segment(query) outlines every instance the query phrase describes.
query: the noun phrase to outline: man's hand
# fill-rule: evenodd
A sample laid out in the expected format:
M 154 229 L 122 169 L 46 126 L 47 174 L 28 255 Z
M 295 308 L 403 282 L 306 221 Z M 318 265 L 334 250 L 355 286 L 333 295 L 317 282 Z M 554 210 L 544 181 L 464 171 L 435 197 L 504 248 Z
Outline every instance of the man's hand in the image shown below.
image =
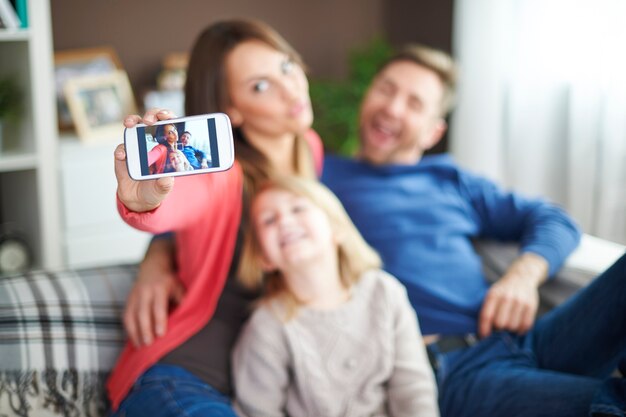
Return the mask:
M 137 347 L 151 344 L 155 338 L 163 336 L 167 329 L 168 308 L 170 301 L 177 305 L 183 299 L 185 288 L 177 277 L 173 265 L 173 242 L 168 239 L 157 239 L 152 242 L 144 260 L 140 266 L 137 280 L 127 300 L 123 321 L 128 336 L 133 344 Z
M 159 206 L 171 190 L 174 184 L 174 180 L 170 177 L 160 178 L 156 180 L 140 181 L 136 181 L 130 178 L 126 165 L 126 152 L 123 144 L 119 144 L 114 153 L 115 163 L 115 174 L 118 182 L 117 193 L 120 200 L 130 211 L 141 212 L 149 211 Z M 153 109 L 147 112 L 142 119 L 139 115 L 133 115 L 126 117 L 124 124 L 127 128 L 131 128 L 142 122 L 148 125 L 154 124 L 158 120 L 165 120 L 174 117 L 171 113 L 166 110 Z
M 489 336 L 493 329 L 511 331 L 520 334 L 526 333 L 533 325 L 539 305 L 538 287 L 547 279 L 548 264 L 544 257 L 531 253 L 524 253 L 513 262 L 503 277 L 491 286 L 485 298 L 479 317 L 479 334 L 482 338 Z

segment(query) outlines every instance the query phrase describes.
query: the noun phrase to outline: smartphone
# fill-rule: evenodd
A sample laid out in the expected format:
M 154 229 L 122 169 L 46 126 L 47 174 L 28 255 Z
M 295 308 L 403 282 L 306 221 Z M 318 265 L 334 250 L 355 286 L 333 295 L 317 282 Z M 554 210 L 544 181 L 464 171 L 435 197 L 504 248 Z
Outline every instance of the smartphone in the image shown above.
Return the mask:
M 130 177 L 136 180 L 145 180 L 154 179 L 166 176 L 176 176 L 223 171 L 232 167 L 234 160 L 234 149 L 231 123 L 227 115 L 222 113 L 201 115 L 160 121 L 150 126 L 139 124 L 133 128 L 125 128 L 124 136 L 127 166 Z

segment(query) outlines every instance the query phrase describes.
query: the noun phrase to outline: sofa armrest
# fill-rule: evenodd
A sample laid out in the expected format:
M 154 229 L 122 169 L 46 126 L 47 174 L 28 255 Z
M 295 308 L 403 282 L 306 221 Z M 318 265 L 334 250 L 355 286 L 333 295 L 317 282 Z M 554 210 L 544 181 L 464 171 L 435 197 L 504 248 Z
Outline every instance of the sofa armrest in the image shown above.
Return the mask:
M 578 272 L 582 276 L 565 276 L 564 279 L 568 279 L 581 286 L 587 285 L 592 279 L 587 279 L 577 280 L 584 275 L 593 278 L 610 267 L 618 259 L 626 252 L 626 246 L 590 235 L 583 234 L 580 245 L 567 259 L 562 269 L 565 274 Z

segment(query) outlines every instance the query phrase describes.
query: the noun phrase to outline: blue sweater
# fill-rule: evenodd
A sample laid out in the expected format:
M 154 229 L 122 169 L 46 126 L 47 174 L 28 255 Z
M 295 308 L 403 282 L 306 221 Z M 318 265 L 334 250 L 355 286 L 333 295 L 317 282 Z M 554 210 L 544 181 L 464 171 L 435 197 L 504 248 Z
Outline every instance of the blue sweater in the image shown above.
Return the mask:
M 530 199 L 501 190 L 492 182 L 459 169 L 448 155 L 424 156 L 417 165 L 389 165 L 376 167 L 363 162 L 332 156 L 326 157 L 322 180 L 339 198 L 364 238 L 380 253 L 386 270 L 395 276 L 406 286 L 410 300 L 418 315 L 423 334 L 458 334 L 476 332 L 478 315 L 489 285 L 482 271 L 481 260 L 473 248 L 472 239 L 483 237 L 521 242 L 521 252 L 532 252 L 543 256 L 549 263 L 550 276 L 556 272 L 564 260 L 579 242 L 580 233 L 573 221 L 560 208 L 538 199 Z

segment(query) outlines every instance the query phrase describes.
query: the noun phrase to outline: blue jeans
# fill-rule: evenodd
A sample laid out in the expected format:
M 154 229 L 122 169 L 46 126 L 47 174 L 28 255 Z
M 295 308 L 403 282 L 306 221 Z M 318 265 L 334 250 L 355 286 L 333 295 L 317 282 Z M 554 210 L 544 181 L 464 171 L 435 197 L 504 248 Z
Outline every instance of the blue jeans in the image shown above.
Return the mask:
M 437 377 L 442 417 L 511 416 L 537 417 L 544 416 L 626 416 L 626 378 L 609 377 L 617 367 L 626 376 L 626 255 L 567 302 L 540 318 L 528 334 L 519 336 L 504 332 L 494 334 L 471 347 L 439 355 Z
M 198 417 L 202 416 L 221 417 L 237 417 L 231 406 L 230 399 L 181 367 L 157 364 L 148 369 L 135 383 L 133 387 L 116 412 L 110 415 L 114 417 L 127 417 L 140 416 L 163 417 L 186 416 Z

